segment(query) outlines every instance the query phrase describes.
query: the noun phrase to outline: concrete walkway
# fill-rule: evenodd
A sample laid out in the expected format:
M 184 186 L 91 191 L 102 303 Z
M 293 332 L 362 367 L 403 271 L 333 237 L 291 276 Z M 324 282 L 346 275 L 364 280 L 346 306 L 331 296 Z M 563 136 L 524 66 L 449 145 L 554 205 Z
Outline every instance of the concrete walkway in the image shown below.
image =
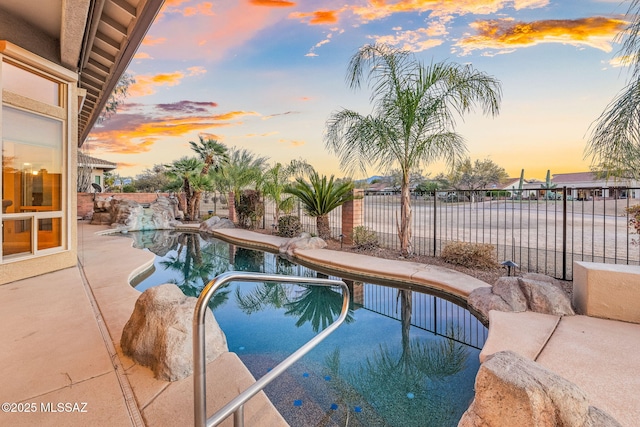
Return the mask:
M 140 293 L 129 285 L 130 278 L 152 266 L 154 254 L 131 247 L 132 240 L 121 237 L 95 234 L 107 228 L 80 223 L 78 237 L 80 266 L 0 286 L 0 333 L 3 339 L 0 354 L 0 402 L 16 403 L 7 408 L 17 412 L 0 412 L 0 426 L 180 426 L 193 425 L 193 387 L 192 376 L 178 382 L 166 382 L 155 379 L 150 369 L 136 364 L 121 352 L 119 344 L 122 331 L 132 312 Z M 254 382 L 253 377 L 234 353 L 226 353 L 207 365 L 207 407 L 209 416 Z M 245 421 L 247 425 L 283 426 L 288 425 L 261 392 L 245 405 Z M 234 425 L 230 417 L 222 425 Z
M 152 265 L 153 254 L 131 248 L 129 240 L 114 236 L 100 236 L 95 233 L 106 228 L 81 224 L 78 237 L 80 266 L 0 286 L 0 332 L 3 339 L 0 349 L 0 402 L 16 403 L 8 409 L 22 410 L 21 414 L 0 412 L 0 425 L 101 426 L 173 426 L 192 425 L 192 378 L 173 383 L 156 380 L 149 369 L 135 364 L 119 350 L 119 338 L 139 293 L 128 285 L 129 278 Z M 606 411 L 625 426 L 634 427 L 640 417 L 640 337 L 640 325 L 579 316 L 560 318 L 532 313 L 505 313 L 491 312 L 489 338 L 480 357 L 508 348 L 538 362 L 580 386 L 587 394 L 592 404 Z M 460 273 L 409 262 L 381 260 L 367 256 L 327 250 L 307 250 L 295 254 L 305 263 L 374 278 L 391 275 L 409 286 L 443 290 L 462 301 L 475 287 L 487 285 Z M 253 379 L 234 353 L 227 353 L 208 365 L 208 407 L 210 413 L 244 388 Z M 263 395 L 259 395 L 246 407 L 246 425 L 270 426 L 286 424 Z M 274 251 L 283 240 L 279 238 L 240 230 L 223 230 L 217 234 L 228 241 Z M 236 383 L 232 388 L 226 385 L 232 380 Z

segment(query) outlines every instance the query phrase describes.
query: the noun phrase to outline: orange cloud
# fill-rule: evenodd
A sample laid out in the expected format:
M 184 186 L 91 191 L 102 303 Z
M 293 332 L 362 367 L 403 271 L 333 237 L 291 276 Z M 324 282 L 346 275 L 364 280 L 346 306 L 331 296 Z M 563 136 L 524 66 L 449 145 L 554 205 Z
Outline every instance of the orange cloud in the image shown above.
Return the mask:
M 220 141 L 224 139 L 222 136 L 216 134 L 204 132 L 201 132 L 197 135 L 201 136 L 206 139 L 214 139 Z
M 292 140 L 288 140 L 282 139 L 277 142 L 281 143 L 288 144 L 293 147 L 297 147 L 305 145 L 305 143 L 304 141 Z
M 250 3 L 257 6 L 278 7 L 292 7 L 296 5 L 296 3 L 294 2 L 283 0 L 250 0 Z
M 186 69 L 189 71 L 189 76 L 196 76 L 205 74 L 207 71 L 204 67 L 200 66 L 193 66 L 195 67 L 190 67 Z
M 133 97 L 137 97 L 150 95 L 156 92 L 156 87 L 161 86 L 174 86 L 179 84 L 184 77 L 184 73 L 178 71 L 173 73 L 161 73 L 153 76 L 147 75 L 136 75 L 135 78 L 136 82 L 129 87 L 129 95 Z
M 508 51 L 520 47 L 526 47 L 544 43 L 559 43 L 577 46 L 588 46 L 608 52 L 612 50 L 611 44 L 616 35 L 628 24 L 623 20 L 601 17 L 591 17 L 574 20 L 548 20 L 529 22 L 518 22 L 511 19 L 505 19 L 482 21 L 476 22 L 470 25 L 477 31 L 477 35 L 466 37 L 456 44 L 463 49 L 462 54 L 468 54 L 471 50 L 482 49 L 494 49 Z
M 142 40 L 142 45 L 151 46 L 153 46 L 164 43 L 167 39 L 164 37 L 155 38 L 152 36 L 148 35 Z
M 333 24 L 339 21 L 339 10 L 320 10 L 322 11 L 307 12 L 309 13 L 301 12 L 295 12 L 290 14 L 288 18 L 299 19 L 304 22 L 307 21 L 310 25 Z
M 149 152 L 154 144 L 162 137 L 180 137 L 196 131 L 242 124 L 239 122 L 231 122 L 243 115 L 257 115 L 257 113 L 251 112 L 235 111 L 218 115 L 208 115 L 181 117 L 153 117 L 143 114 L 136 114 L 120 113 L 116 115 L 101 127 L 96 127 L 91 134 L 92 140 L 96 147 L 103 152 L 127 154 L 135 154 Z
M 209 2 L 204 2 L 199 4 L 194 7 L 187 7 L 183 10 L 183 14 L 185 17 L 189 16 L 198 15 L 202 15 L 215 16 L 213 9 L 213 4 Z
M 142 52 L 137 52 L 134 56 L 135 59 L 152 59 L 152 58 L 148 53 Z
M 549 0 L 458 0 L 454 1 L 448 0 L 400 0 L 393 3 L 388 3 L 383 0 L 369 0 L 365 6 L 353 6 L 350 10 L 364 22 L 382 19 L 396 13 L 409 12 L 431 12 L 431 17 L 437 17 L 453 15 L 476 14 L 487 14 L 494 13 L 506 7 L 512 7 L 517 10 L 527 8 L 538 8 L 548 5 Z
M 136 167 L 140 165 L 136 163 L 121 162 L 117 162 L 117 168 L 121 169 L 123 168 L 127 168 Z

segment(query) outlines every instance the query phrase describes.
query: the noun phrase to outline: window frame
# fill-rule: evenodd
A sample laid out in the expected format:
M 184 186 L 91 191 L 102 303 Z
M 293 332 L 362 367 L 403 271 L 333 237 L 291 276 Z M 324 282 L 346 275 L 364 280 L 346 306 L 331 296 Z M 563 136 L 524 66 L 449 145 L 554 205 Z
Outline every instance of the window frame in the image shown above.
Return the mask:
M 0 212 L 0 228 L 5 220 L 31 219 L 31 252 L 3 255 L 4 238 L 0 246 L 0 265 L 65 252 L 72 250 L 72 194 L 70 185 L 73 177 L 71 163 L 76 140 L 73 134 L 77 120 L 74 116 L 74 91 L 77 80 L 75 73 L 41 58 L 8 42 L 0 41 L 0 106 L 5 106 L 51 119 L 61 121 L 62 155 L 60 193 L 61 201 L 59 210 L 10 213 Z M 5 61 L 37 76 L 57 83 L 59 88 L 58 106 L 43 102 L 4 89 L 2 82 L 2 69 Z M 38 250 L 39 223 L 42 219 L 60 218 L 60 246 Z M 3 145 L 2 108 L 0 108 L 0 150 Z M 3 177 L 0 173 L 0 189 L 3 184 Z

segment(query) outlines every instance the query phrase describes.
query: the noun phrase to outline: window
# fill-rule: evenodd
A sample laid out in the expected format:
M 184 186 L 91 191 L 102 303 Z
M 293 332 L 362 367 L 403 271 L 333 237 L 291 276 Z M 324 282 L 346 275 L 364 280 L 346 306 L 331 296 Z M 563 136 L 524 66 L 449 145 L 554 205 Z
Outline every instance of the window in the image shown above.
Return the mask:
M 100 175 L 96 175 L 95 178 L 95 183 L 99 185 L 101 185 L 101 177 Z
M 45 77 L 29 71 L 5 61 L 2 68 L 2 83 L 5 90 L 51 105 L 60 106 L 60 83 L 51 80 Z
M 11 261 L 56 252 L 67 249 L 68 214 L 65 207 L 65 184 L 68 180 L 66 152 L 68 145 L 67 125 L 69 113 L 66 100 L 67 83 L 33 68 L 33 64 L 23 65 L 1 56 L 0 75 L 2 79 L 2 106 L 0 111 L 1 125 L 2 173 L 0 181 L 2 189 L 2 262 Z

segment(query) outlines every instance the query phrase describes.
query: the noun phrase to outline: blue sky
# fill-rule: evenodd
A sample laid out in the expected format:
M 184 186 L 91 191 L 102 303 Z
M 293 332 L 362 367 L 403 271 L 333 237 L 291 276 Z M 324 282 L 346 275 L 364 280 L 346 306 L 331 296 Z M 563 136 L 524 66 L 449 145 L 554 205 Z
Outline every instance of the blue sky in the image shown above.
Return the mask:
M 94 130 L 86 146 L 94 156 L 118 163 L 121 176 L 135 175 L 146 168 L 191 154 L 187 143 L 201 135 L 214 137 L 230 147 L 246 148 L 277 163 L 303 157 L 322 173 L 343 175 L 336 157 L 324 148 L 323 133 L 328 115 L 341 108 L 350 108 L 365 114 L 371 111 L 367 87 L 355 93 L 345 85 L 345 73 L 349 59 L 362 45 L 380 42 L 412 51 L 424 63 L 446 61 L 468 63 L 502 81 L 503 95 L 500 115 L 494 119 L 471 113 L 458 121 L 457 131 L 465 137 L 471 159 L 491 159 L 517 177 L 523 167 L 527 178 L 544 178 L 548 168 L 553 174 L 589 170 L 589 159 L 582 159 L 590 126 L 627 81 L 626 68 L 616 66 L 619 47 L 613 40 L 623 27 L 628 2 L 584 0 L 564 1 L 542 0 L 418 0 L 306 1 L 262 0 L 224 1 L 168 0 L 127 71 L 137 79 L 124 106 L 116 115 Z M 422 171 L 434 175 L 444 170 L 444 164 L 423 165 Z

